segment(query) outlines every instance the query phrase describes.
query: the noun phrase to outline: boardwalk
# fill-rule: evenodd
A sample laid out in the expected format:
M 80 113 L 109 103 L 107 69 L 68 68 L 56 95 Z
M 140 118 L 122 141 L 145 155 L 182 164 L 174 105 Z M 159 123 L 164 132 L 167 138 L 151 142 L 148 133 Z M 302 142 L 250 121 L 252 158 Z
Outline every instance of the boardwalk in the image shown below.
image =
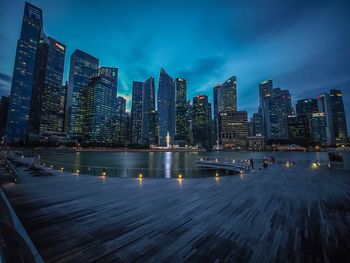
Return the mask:
M 145 179 L 105 178 L 79 175 L 32 176 L 21 167 L 21 185 L 8 184 L 3 187 L 14 208 L 45 262 L 184 262 L 269 262 L 273 261 L 284 262 L 312 261 L 317 262 L 350 262 L 350 175 L 344 172 L 336 172 L 325 169 L 312 170 L 308 167 L 296 166 L 287 168 L 277 164 L 266 171 L 259 170 L 246 174 L 220 178 L 184 179 Z

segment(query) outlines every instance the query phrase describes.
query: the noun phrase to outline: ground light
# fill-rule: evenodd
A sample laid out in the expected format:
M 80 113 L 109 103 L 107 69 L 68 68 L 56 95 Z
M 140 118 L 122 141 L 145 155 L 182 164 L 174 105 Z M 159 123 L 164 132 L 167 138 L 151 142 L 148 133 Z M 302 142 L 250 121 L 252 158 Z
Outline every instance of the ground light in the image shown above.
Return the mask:
M 139 178 L 143 178 L 143 175 L 141 174 L 139 174 Z
M 178 174 L 178 178 L 181 179 L 182 177 L 181 173 L 179 176 Z
M 320 167 L 320 163 L 318 162 L 312 162 L 311 164 L 311 168 L 314 169 L 316 169 Z

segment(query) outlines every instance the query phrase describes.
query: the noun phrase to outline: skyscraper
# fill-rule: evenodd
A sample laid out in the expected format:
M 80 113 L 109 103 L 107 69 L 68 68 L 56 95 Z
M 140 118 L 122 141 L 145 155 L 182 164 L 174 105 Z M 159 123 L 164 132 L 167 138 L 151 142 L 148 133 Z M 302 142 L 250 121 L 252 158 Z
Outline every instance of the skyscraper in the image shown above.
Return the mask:
M 119 145 L 125 146 L 126 142 L 126 132 L 125 134 L 126 126 L 126 99 L 120 96 L 119 95 L 116 99 L 116 109 L 113 117 L 112 120 L 111 126 L 113 127 L 112 142 Z
M 30 109 L 33 83 L 35 67 L 35 63 L 42 29 L 43 18 L 41 9 L 26 2 L 25 5 L 20 38 L 17 42 L 17 46 L 13 74 L 10 98 L 7 132 L 7 142 L 23 142 L 27 140 Z
M 222 84 L 218 83 L 214 86 L 213 90 L 213 94 L 214 110 L 214 134 L 217 148 L 219 144 L 220 143 L 219 134 L 219 120 L 218 115 L 219 111 L 218 106 L 219 92 L 221 85 Z
M 323 145 L 327 145 L 328 144 L 327 131 L 327 125 L 326 114 L 323 112 L 319 113 L 314 113 L 310 116 L 309 120 L 310 130 L 311 137 L 314 142 L 317 142 Z
M 82 137 L 81 130 L 81 123 L 77 118 L 77 113 L 78 95 L 81 88 L 87 88 L 88 83 L 91 76 L 95 73 L 99 66 L 99 60 L 93 56 L 83 51 L 76 49 L 72 54 L 70 58 L 70 65 L 69 78 L 67 98 L 66 117 L 66 126 L 68 130 L 69 137 L 72 139 L 77 139 Z
M 224 111 L 219 113 L 220 123 L 221 124 L 220 131 L 220 135 L 221 143 L 224 148 L 241 147 L 245 147 L 247 143 L 246 139 L 248 135 L 248 119 L 246 111 Z
M 198 95 L 193 98 L 193 110 L 192 114 L 193 122 L 192 120 L 193 140 L 193 144 L 199 146 L 207 148 L 211 147 L 210 146 L 210 136 L 211 130 L 210 132 L 211 112 L 211 105 L 208 101 L 208 97 L 205 95 Z
M 146 145 L 154 144 L 156 143 L 155 139 L 156 135 L 156 123 L 155 100 L 155 93 L 154 78 L 150 77 L 143 83 L 142 104 L 142 116 L 141 139 L 141 144 Z
M 266 80 L 259 83 L 259 109 L 258 113 L 261 113 L 263 125 L 262 134 L 267 139 L 269 138 L 270 130 L 270 118 L 269 114 L 270 114 L 269 106 L 269 102 L 270 102 L 273 90 L 273 84 L 272 79 L 268 79 L 270 80 Z
M 113 142 L 112 133 L 110 123 L 111 118 L 115 113 L 116 97 L 117 91 L 118 69 L 110 67 L 100 67 L 93 75 L 89 81 L 88 86 L 84 94 L 85 96 L 83 106 L 85 109 L 84 123 L 83 128 L 85 141 L 92 143 L 108 143 Z
M 64 102 L 62 103 L 62 96 L 65 97 L 65 90 L 62 86 L 65 55 L 66 46 L 65 45 L 50 37 L 43 36 L 43 37 L 40 41 L 36 62 L 32 93 L 29 122 L 29 131 L 30 135 L 58 134 L 63 135 L 64 129 Z
M 136 81 L 132 81 L 132 95 L 131 116 L 131 137 L 132 135 L 131 142 L 133 144 L 139 144 L 141 139 L 142 117 L 142 98 L 143 86 L 143 82 Z
M 343 101 L 342 96 L 342 94 L 340 90 L 339 90 L 334 89 L 330 90 L 330 102 L 332 114 L 333 127 L 334 133 L 335 142 L 338 143 L 347 143 L 348 141 L 348 135 L 346 118 Z
M 298 115 L 289 115 L 287 120 L 288 126 L 288 139 L 297 142 L 305 143 L 310 141 L 311 138 L 310 133 L 308 118 L 308 116 L 304 114 L 300 114 Z
M 282 90 L 279 88 L 274 88 L 273 90 L 272 97 L 269 103 L 269 117 L 270 127 L 268 137 L 270 139 L 288 139 L 288 127 L 287 120 L 288 116 L 292 114 L 291 98 L 290 94 L 288 90 Z
M 184 147 L 186 143 L 187 131 L 187 121 L 186 116 L 187 110 L 186 89 L 187 88 L 186 81 L 185 79 L 177 78 L 175 80 L 175 88 L 176 96 L 175 94 L 176 115 L 175 136 L 175 141 L 180 145 L 178 146 Z
M 172 143 L 174 142 L 175 128 L 175 86 L 173 80 L 163 68 L 161 68 L 160 71 L 157 99 L 158 114 L 159 134 L 159 144 L 165 146 L 166 144 L 166 137 L 169 132 L 170 142 Z
M 313 114 L 311 113 L 316 113 L 318 112 L 317 99 L 303 99 L 298 101 L 296 105 L 296 111 L 297 115 L 302 115 L 309 116 Z
M 263 136 L 263 130 L 264 132 L 263 125 L 263 117 L 261 111 L 258 112 L 253 114 L 253 135 L 256 136 Z
M 223 83 L 220 87 L 218 91 L 218 112 L 229 111 L 237 111 L 237 92 L 236 77 L 232 76 Z
M 334 145 L 335 143 L 334 133 L 332 115 L 331 106 L 330 97 L 328 93 L 323 93 L 317 97 L 318 107 L 319 112 L 324 113 L 325 113 L 326 123 L 326 129 L 327 137 L 327 141 L 329 145 Z

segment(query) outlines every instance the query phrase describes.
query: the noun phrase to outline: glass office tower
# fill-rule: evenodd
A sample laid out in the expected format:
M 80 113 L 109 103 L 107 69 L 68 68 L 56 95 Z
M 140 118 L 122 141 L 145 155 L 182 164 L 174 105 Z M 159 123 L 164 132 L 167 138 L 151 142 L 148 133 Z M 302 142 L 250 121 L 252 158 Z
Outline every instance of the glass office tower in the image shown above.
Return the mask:
M 88 84 L 90 77 L 95 73 L 99 66 L 99 60 L 93 56 L 83 51 L 76 49 L 72 54 L 70 58 L 70 66 L 68 88 L 66 108 L 66 126 L 69 132 L 69 137 L 72 139 L 78 139 L 82 137 L 81 130 L 81 123 L 78 116 L 78 96 L 81 88 L 86 88 Z
M 170 143 L 174 143 L 175 127 L 175 86 L 173 80 L 163 68 L 161 68 L 160 72 L 158 89 L 157 100 L 158 113 L 159 135 L 159 144 L 165 147 L 166 143 L 166 139 L 168 132 L 170 137 Z
M 62 85 L 63 79 L 64 64 L 65 56 L 65 45 L 50 37 L 43 36 L 40 42 L 36 62 L 35 74 L 33 84 L 31 105 L 29 123 L 29 134 L 32 135 L 54 134 L 63 133 L 64 129 L 64 102 L 62 105 L 62 96 L 65 97 L 65 89 Z
M 175 136 L 175 141 L 179 146 L 184 147 L 186 143 L 187 135 L 187 121 L 186 117 L 187 109 L 187 105 L 186 94 L 187 84 L 185 79 L 177 78 L 175 80 L 175 88 L 176 96 L 175 94 L 176 114 Z
M 142 104 L 142 116 L 141 139 L 141 144 L 146 145 L 156 144 L 155 137 L 156 139 L 156 123 L 155 100 L 155 91 L 154 78 L 150 77 L 143 83 Z
M 24 13 L 22 23 L 21 34 L 17 44 L 10 97 L 7 130 L 7 142 L 23 142 L 27 141 L 28 136 L 28 128 L 30 109 L 33 83 L 35 67 L 35 63 L 41 35 L 43 19 L 41 9 L 28 3 L 25 3 Z
M 131 143 L 134 144 L 139 144 L 141 139 L 142 117 L 142 98 L 143 86 L 143 82 L 136 81 L 132 81 L 132 95 L 131 116 Z
M 330 102 L 332 114 L 333 127 L 334 133 L 335 142 L 338 143 L 347 143 L 348 141 L 348 135 L 346 118 L 343 101 L 342 94 L 340 90 L 333 89 L 331 90 L 330 91 Z

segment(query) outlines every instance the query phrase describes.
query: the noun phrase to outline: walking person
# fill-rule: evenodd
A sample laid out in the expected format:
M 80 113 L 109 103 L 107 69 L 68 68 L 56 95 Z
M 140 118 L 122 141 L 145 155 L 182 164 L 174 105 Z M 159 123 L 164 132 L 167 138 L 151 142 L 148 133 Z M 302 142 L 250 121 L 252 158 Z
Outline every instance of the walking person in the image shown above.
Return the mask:
M 250 160 L 250 165 L 251 169 L 254 169 L 254 163 L 252 157 Z

